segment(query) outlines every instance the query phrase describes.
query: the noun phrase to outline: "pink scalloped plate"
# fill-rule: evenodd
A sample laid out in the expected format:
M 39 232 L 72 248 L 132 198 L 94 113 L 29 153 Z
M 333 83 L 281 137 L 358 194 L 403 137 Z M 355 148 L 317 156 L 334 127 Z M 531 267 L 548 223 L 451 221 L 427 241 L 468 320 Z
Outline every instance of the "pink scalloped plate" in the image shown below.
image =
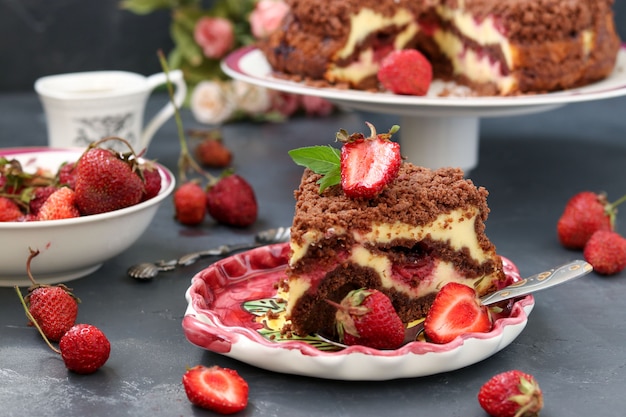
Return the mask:
M 278 293 L 277 284 L 283 277 L 289 254 L 289 245 L 284 243 L 261 247 L 220 260 L 195 275 L 185 295 L 188 305 L 182 325 L 187 339 L 197 346 L 241 361 L 257 367 L 277 372 L 340 380 L 385 380 L 426 376 L 459 369 L 480 362 L 508 346 L 525 328 L 529 314 L 534 306 L 534 297 L 530 295 L 510 302 L 506 312 L 497 318 L 491 332 L 465 334 L 446 344 L 435 344 L 424 341 L 415 341 L 395 350 L 379 350 L 361 346 L 352 346 L 341 350 L 313 336 L 302 338 L 288 338 L 280 335 L 280 330 L 270 317 L 279 317 L 284 311 L 284 302 Z M 508 259 L 503 258 L 506 274 L 513 283 L 520 279 L 518 268 Z

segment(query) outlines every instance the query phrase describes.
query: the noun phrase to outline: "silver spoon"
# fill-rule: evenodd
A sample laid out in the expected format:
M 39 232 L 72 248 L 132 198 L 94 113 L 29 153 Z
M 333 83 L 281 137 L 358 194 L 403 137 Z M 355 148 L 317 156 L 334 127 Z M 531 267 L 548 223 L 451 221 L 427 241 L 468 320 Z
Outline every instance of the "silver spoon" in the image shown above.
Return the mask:
M 170 271 L 178 267 L 191 265 L 203 257 L 214 256 L 223 256 L 238 251 L 257 247 L 274 243 L 279 243 L 288 241 L 290 237 L 290 228 L 286 227 L 280 227 L 278 228 L 265 230 L 256 234 L 253 242 L 229 245 L 222 245 L 216 248 L 191 253 L 184 255 L 180 258 L 167 261 L 161 260 L 154 262 L 146 262 L 137 264 L 128 268 L 127 272 L 130 277 L 140 280 L 149 280 L 157 276 L 159 272 Z
M 554 268 L 528 277 L 495 292 L 486 295 L 480 298 L 482 305 L 490 305 L 513 298 L 519 297 L 555 286 L 585 275 L 593 270 L 592 266 L 588 263 L 582 260 L 576 260 Z M 424 320 L 414 326 L 406 329 L 403 345 L 415 341 L 424 329 Z M 339 347 L 346 348 L 348 346 L 318 334 L 317 335 L 321 340 Z

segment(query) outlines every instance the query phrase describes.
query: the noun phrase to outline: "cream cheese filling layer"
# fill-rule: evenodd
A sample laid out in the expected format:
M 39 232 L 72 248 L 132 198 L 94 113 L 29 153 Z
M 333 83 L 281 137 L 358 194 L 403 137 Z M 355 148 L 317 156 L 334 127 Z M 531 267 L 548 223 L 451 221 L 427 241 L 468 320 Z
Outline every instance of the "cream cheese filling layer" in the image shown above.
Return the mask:
M 400 280 L 394 279 L 393 274 L 392 263 L 388 257 L 383 254 L 376 254 L 357 244 L 352 250 L 348 261 L 360 266 L 374 269 L 380 278 L 382 287 L 395 290 L 412 298 L 419 298 L 438 291 L 446 284 L 450 282 L 456 282 L 472 287 L 479 293 L 484 293 L 491 282 L 480 277 L 469 279 L 460 274 L 451 263 L 440 260 L 437 261 L 431 275 L 422 280 L 417 286 L 412 286 Z M 291 312 L 296 300 L 300 299 L 311 287 L 310 281 L 304 277 L 292 277 L 289 282 L 289 290 L 287 308 L 287 317 Z
M 429 277 L 425 277 L 418 285 L 414 287 L 400 280 L 394 279 L 392 273 L 392 263 L 385 255 L 375 254 L 363 247 L 355 247 L 352 251 L 350 261 L 360 266 L 374 269 L 379 276 L 383 287 L 389 289 L 394 289 L 399 292 L 406 294 L 412 298 L 418 298 L 439 291 L 444 284 L 451 282 L 455 282 L 474 287 L 479 293 L 487 289 L 481 287 L 490 285 L 490 280 L 483 280 L 483 277 L 478 277 L 474 279 L 469 279 L 461 275 L 454 267 L 451 263 L 440 260 L 437 261 L 434 269 Z
M 405 27 L 394 37 L 394 50 L 403 49 L 417 32 L 418 28 L 411 13 L 405 9 L 398 9 L 393 16 L 387 17 L 368 8 L 362 8 L 357 15 L 351 16 L 351 30 L 347 41 L 343 48 L 336 53 L 335 60 L 345 59 L 352 55 L 357 47 L 371 34 L 390 26 Z M 372 48 L 361 50 L 356 60 L 347 66 L 341 67 L 331 64 L 325 75 L 326 79 L 331 82 L 348 81 L 357 84 L 366 78 L 376 74 L 379 66 Z
M 486 55 L 482 55 L 473 50 L 466 47 L 460 38 L 450 32 L 438 29 L 434 34 L 434 38 L 441 50 L 450 60 L 453 66 L 453 70 L 456 75 L 463 75 L 473 82 L 480 83 L 495 83 L 501 93 L 505 94 L 513 90 L 517 85 L 517 81 L 515 77 L 511 75 L 503 75 L 500 63 L 494 62 Z M 509 54 L 512 54 L 512 48 L 508 47 Z
M 344 59 L 350 56 L 354 51 L 357 45 L 361 43 L 372 33 L 393 25 L 400 27 L 407 26 L 403 33 L 409 31 L 415 32 L 416 28 L 414 23 L 414 17 L 409 11 L 403 8 L 398 9 L 393 16 L 388 17 L 378 13 L 368 8 L 363 8 L 356 14 L 351 16 L 350 21 L 350 33 L 345 45 L 342 49 L 337 52 L 336 59 Z M 408 39 L 403 44 L 398 46 L 404 46 Z M 396 42 L 401 42 L 401 40 L 396 39 Z M 400 37 L 407 36 L 406 34 Z
M 474 208 L 454 210 L 449 213 L 440 214 L 433 222 L 424 226 L 415 226 L 400 222 L 373 224 L 370 232 L 364 233 L 353 231 L 352 236 L 355 241 L 360 244 L 388 244 L 397 239 L 404 239 L 416 241 L 420 241 L 427 238 L 447 244 L 456 251 L 467 248 L 472 258 L 479 264 L 489 259 L 480 246 L 475 231 L 475 224 L 479 210 Z M 329 235 L 341 235 L 348 233 L 343 228 L 332 228 L 326 231 L 307 231 L 303 236 L 301 245 L 293 241 L 291 243 L 292 255 L 289 262 L 292 266 L 305 256 L 310 246 L 317 244 Z
M 514 64 L 513 53 L 509 40 L 499 31 L 493 16 L 489 16 L 478 22 L 473 15 L 462 10 L 462 8 L 452 9 L 445 6 L 437 6 L 437 12 L 443 19 L 451 22 L 454 27 L 464 36 L 474 41 L 482 46 L 493 45 L 499 45 L 505 58 L 508 68 L 513 68 Z

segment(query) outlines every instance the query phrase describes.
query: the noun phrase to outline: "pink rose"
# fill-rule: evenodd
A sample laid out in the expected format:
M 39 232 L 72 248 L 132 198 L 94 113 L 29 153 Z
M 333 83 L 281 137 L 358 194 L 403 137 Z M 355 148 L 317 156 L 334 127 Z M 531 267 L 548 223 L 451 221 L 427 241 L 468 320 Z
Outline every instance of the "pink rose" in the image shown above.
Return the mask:
M 271 90 L 271 94 L 272 110 L 276 111 L 280 114 L 285 117 L 289 117 L 293 115 L 300 107 L 299 95 L 291 94 L 274 90 Z
M 278 28 L 289 9 L 289 6 L 281 0 L 261 0 L 256 3 L 255 8 L 251 13 L 249 18 L 251 27 L 252 34 L 258 39 L 264 38 Z
M 196 42 L 203 50 L 204 55 L 208 58 L 213 58 L 218 59 L 222 57 L 233 48 L 235 40 L 233 26 L 229 20 L 222 18 L 202 17 L 197 22 L 194 29 L 194 38 Z
M 314 96 L 302 96 L 302 105 L 305 111 L 308 116 L 327 116 L 331 114 L 334 108 L 333 104 L 326 99 Z

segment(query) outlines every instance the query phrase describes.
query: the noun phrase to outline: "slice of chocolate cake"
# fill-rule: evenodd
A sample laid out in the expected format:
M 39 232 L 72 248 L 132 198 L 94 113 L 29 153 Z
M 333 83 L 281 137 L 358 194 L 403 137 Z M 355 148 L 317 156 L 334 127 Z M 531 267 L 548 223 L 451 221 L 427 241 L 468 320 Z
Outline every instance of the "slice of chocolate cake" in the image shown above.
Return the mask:
M 403 162 L 396 177 L 374 198 L 349 198 L 340 185 L 331 186 L 320 192 L 320 175 L 306 168 L 299 188 L 295 193 L 296 203 L 290 243 L 292 251 L 287 271 L 288 283 L 287 316 L 291 323 L 291 330 L 300 335 L 321 332 L 328 335 L 334 335 L 335 309 L 326 300 L 338 302 L 350 291 L 359 288 L 377 289 L 388 295 L 402 320 L 406 323 L 425 316 L 438 290 L 448 282 L 459 282 L 474 288 L 480 296 L 495 290 L 505 279 L 501 260 L 485 233 L 485 224 L 489 211 L 486 201 L 488 192 L 465 178 L 461 169 L 446 168 L 432 170 Z

